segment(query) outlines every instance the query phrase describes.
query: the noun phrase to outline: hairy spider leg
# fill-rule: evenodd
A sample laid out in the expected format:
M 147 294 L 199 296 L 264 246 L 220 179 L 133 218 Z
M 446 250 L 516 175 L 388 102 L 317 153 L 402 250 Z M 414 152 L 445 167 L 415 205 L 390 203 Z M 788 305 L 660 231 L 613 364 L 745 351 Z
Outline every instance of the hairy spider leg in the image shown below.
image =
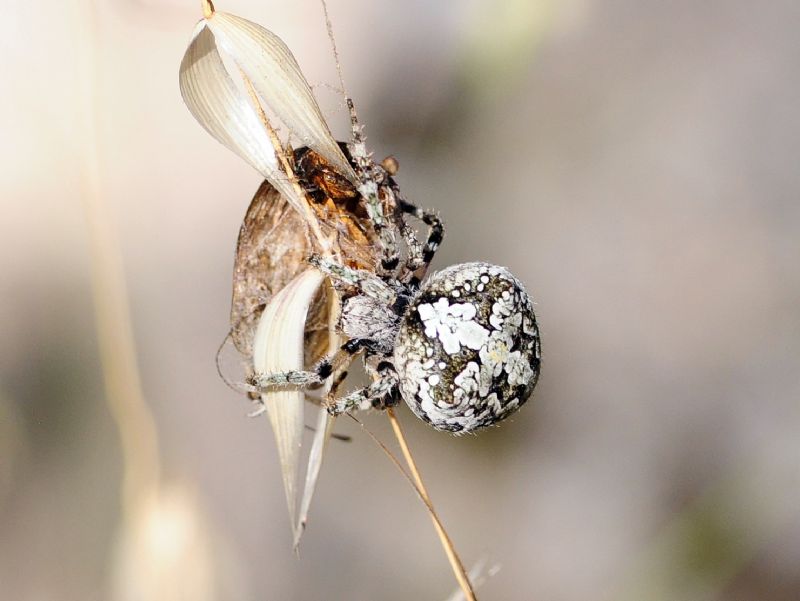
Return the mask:
M 378 379 L 369 385 L 354 391 L 342 397 L 335 398 L 335 394 L 346 376 L 346 371 L 337 377 L 325 402 L 328 412 L 335 416 L 354 410 L 381 409 L 396 405 L 400 398 L 398 385 L 399 377 L 390 364 L 383 364 L 378 370 Z M 250 380 L 251 384 L 262 391 L 273 387 L 292 385 L 307 387 L 319 384 L 331 376 L 336 366 L 342 364 L 347 358 L 351 358 L 365 347 L 369 341 L 365 339 L 351 339 L 340 348 L 334 355 L 319 362 L 313 371 L 293 371 L 271 374 L 256 374 Z M 259 415 L 267 408 L 263 406 L 252 415 Z
M 309 259 L 309 263 L 314 266 L 337 282 L 343 283 L 355 287 L 365 295 L 389 306 L 393 306 L 398 294 L 384 281 L 370 272 L 363 270 L 357 270 L 318 255 L 312 255 Z
M 424 275 L 415 273 L 423 267 L 426 272 L 444 236 L 444 224 L 434 212 L 422 209 L 398 196 L 397 200 L 399 209 L 404 213 L 409 214 L 420 220 L 427 225 L 429 229 L 425 243 L 421 245 L 413 235 L 413 243 L 409 244 L 409 252 L 405 264 L 406 273 L 410 274 L 409 284 L 416 288 Z
M 399 398 L 398 377 L 397 373 L 392 369 L 387 368 L 379 372 L 379 378 L 367 386 L 352 392 L 342 397 L 331 400 L 327 407 L 330 414 L 335 416 L 355 410 L 382 409 L 396 404 Z
M 401 274 L 401 278 L 408 274 L 410 269 L 414 265 L 422 263 L 422 256 L 423 248 L 417 237 L 416 231 L 407 222 L 401 213 L 397 212 L 395 218 L 396 226 L 402 235 L 407 249 L 407 256 L 404 265 L 404 270 Z
M 266 374 L 255 374 L 248 379 L 248 383 L 260 391 L 265 391 L 271 388 L 286 386 L 295 386 L 306 388 L 321 384 L 332 375 L 334 371 L 343 365 L 367 346 L 370 341 L 356 338 L 347 341 L 333 354 L 320 360 L 312 371 L 296 370 Z
M 352 134 L 352 141 L 350 145 L 350 152 L 355 164 L 358 177 L 357 189 L 364 199 L 368 215 L 377 235 L 381 254 L 380 270 L 383 275 L 393 272 L 399 264 L 400 258 L 400 251 L 395 230 L 387 219 L 379 196 L 378 181 L 384 179 L 385 175 L 382 169 L 377 173 L 370 154 L 366 148 L 363 126 L 359 123 L 352 98 L 345 97 L 350 115 Z

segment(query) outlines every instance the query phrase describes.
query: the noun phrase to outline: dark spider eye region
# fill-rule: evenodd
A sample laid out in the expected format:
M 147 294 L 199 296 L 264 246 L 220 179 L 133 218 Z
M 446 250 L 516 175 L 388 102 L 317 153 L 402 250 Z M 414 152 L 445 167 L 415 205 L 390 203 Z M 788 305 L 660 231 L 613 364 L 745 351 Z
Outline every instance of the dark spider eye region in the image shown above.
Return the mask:
M 459 433 L 464 433 L 497 423 L 518 409 L 530 396 L 538 378 L 541 352 L 539 334 L 531 300 L 521 283 L 505 268 L 483 263 L 468 263 L 450 267 L 436 274 L 427 281 L 404 316 L 395 344 L 394 361 L 399 377 L 402 396 L 414 413 L 437 429 Z

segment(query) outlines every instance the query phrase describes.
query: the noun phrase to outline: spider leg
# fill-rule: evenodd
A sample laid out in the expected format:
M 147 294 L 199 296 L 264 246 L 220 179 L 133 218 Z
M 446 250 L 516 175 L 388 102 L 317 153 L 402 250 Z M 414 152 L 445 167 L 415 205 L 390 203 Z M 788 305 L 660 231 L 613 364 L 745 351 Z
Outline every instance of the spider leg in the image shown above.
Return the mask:
M 370 220 L 376 232 L 381 253 L 381 273 L 386 274 L 393 272 L 399 264 L 400 258 L 400 250 L 397 240 L 396 232 L 391 223 L 386 217 L 379 193 L 378 182 L 385 176 L 382 170 L 377 170 L 366 147 L 363 127 L 359 122 L 352 99 L 346 96 L 346 102 L 349 110 L 352 130 L 352 142 L 350 146 L 351 155 L 354 161 L 359 180 L 356 187 L 364 200 L 366 209 Z
M 331 374 L 326 369 L 330 369 L 329 366 L 319 366 L 312 371 L 294 370 L 283 372 L 264 374 L 255 374 L 248 379 L 248 383 L 260 390 L 264 391 L 272 387 L 291 386 L 309 387 L 320 384 Z
M 255 374 L 248 379 L 248 383 L 258 391 L 265 391 L 271 388 L 290 386 L 295 386 L 306 388 L 321 384 L 332 375 L 335 370 L 342 365 L 351 357 L 359 352 L 367 345 L 369 340 L 357 338 L 348 341 L 344 344 L 333 354 L 320 360 L 312 371 L 296 370 L 266 374 Z
M 375 408 L 383 408 L 395 404 L 398 388 L 398 377 L 394 370 L 386 370 L 381 372 L 380 378 L 369 385 L 337 399 L 332 399 L 328 405 L 328 410 L 331 415 L 338 415 L 355 410 L 365 410 Z
M 442 222 L 434 212 L 422 209 L 398 196 L 397 204 L 399 209 L 404 213 L 412 215 L 426 224 L 429 228 L 426 240 L 421 246 L 411 230 L 412 241 L 408 243 L 408 234 L 405 233 L 409 250 L 405 266 L 406 273 L 413 274 L 424 267 L 426 271 L 444 237 L 444 227 Z M 421 278 L 412 274 L 411 280 L 418 284 Z
M 343 370 L 336 377 L 331 384 L 328 394 L 329 397 L 334 397 L 337 393 L 339 388 L 346 378 L 348 374 L 347 370 Z
M 364 294 L 380 302 L 391 306 L 397 298 L 396 292 L 381 279 L 368 271 L 353 269 L 337 262 L 317 255 L 312 255 L 309 259 L 309 263 L 336 281 L 356 287 Z
M 422 265 L 423 246 L 418 240 L 416 232 L 406 221 L 401 214 L 397 214 L 395 218 L 397 227 L 403 236 L 407 251 L 407 255 L 404 265 L 406 274 L 415 265 Z

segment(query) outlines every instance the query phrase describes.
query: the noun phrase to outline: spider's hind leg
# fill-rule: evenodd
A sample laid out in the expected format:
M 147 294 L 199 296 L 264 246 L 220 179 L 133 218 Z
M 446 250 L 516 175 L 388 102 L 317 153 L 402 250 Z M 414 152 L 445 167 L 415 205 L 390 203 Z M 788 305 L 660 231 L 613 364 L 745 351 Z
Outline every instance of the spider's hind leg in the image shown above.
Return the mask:
M 364 388 L 359 389 L 345 396 L 329 400 L 328 410 L 331 415 L 338 415 L 356 410 L 381 409 L 396 405 L 399 399 L 398 376 L 392 368 L 380 372 L 380 378 Z

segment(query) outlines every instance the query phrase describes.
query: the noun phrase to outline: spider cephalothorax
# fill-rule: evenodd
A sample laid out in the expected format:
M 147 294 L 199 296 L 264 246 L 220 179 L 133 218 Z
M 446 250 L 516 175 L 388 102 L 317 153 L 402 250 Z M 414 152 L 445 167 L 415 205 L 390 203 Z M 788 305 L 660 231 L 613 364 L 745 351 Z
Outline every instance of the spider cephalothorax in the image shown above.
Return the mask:
M 373 229 L 372 237 L 378 249 L 375 269 L 355 269 L 342 260 L 312 255 L 308 262 L 329 276 L 343 301 L 339 328 L 349 339 L 338 352 L 320 361 L 313 370 L 254 375 L 250 382 L 259 389 L 290 385 L 310 387 L 320 384 L 353 355 L 363 352 L 365 367 L 375 380 L 371 385 L 330 401 L 329 410 L 333 415 L 354 410 L 392 406 L 402 398 L 416 415 L 438 429 L 461 434 L 497 423 L 515 411 L 530 396 L 539 375 L 540 343 L 532 302 L 521 283 L 507 269 L 485 263 L 468 263 L 449 267 L 424 280 L 425 274 L 445 231 L 436 214 L 425 211 L 404 200 L 390 172 L 370 160 L 354 120 L 354 141 L 347 154 L 360 180 L 351 188 L 357 191 L 356 198 Z M 318 156 L 302 153 L 301 171 L 309 176 L 316 191 L 352 202 L 351 190 L 330 171 L 334 168 Z M 427 239 L 421 244 L 405 219 L 409 214 L 429 227 Z M 404 240 L 405 252 L 400 247 L 400 240 Z

